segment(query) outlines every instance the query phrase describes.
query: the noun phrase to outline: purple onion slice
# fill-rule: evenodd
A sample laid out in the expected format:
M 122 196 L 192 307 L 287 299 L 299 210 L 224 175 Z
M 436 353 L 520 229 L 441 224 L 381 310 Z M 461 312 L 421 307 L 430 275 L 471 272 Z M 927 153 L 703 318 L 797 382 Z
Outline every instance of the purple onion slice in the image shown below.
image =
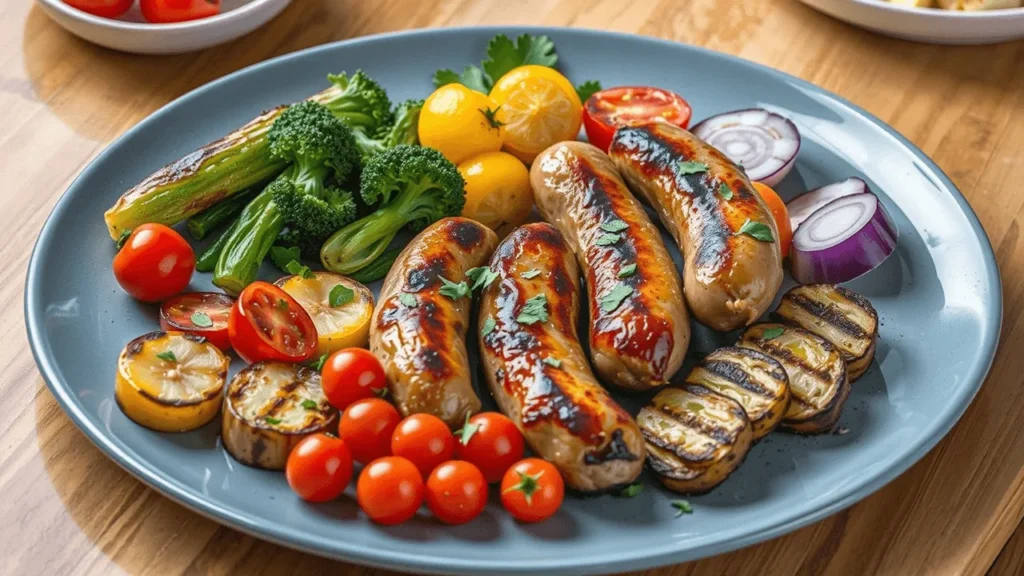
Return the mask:
M 800 135 L 795 125 L 787 118 L 763 109 L 746 109 L 721 114 L 707 118 L 692 128 L 691 132 L 726 155 L 735 162 L 741 165 L 750 179 L 773 187 L 785 177 L 793 166 L 801 143 Z
M 856 194 L 869 193 L 870 189 L 862 179 L 856 177 L 852 177 L 847 179 L 820 187 L 801 194 L 792 199 L 787 205 L 787 209 L 793 231 L 797 230 L 801 224 L 817 210 L 836 199 Z
M 795 231 L 790 255 L 792 276 L 800 283 L 827 283 L 834 284 L 850 281 L 877 267 L 894 251 L 898 238 L 898 230 L 876 196 L 870 193 L 862 193 L 838 198 L 817 210 Z

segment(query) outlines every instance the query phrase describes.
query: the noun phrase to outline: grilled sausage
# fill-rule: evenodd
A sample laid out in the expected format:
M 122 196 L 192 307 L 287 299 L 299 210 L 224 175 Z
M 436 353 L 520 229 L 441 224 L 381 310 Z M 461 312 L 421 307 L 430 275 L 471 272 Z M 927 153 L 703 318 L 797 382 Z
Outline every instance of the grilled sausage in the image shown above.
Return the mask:
M 593 378 L 576 332 L 579 309 L 578 269 L 572 253 L 559 232 L 551 225 L 536 222 L 513 231 L 497 248 L 489 266 L 499 277 L 482 292 L 479 317 L 481 354 L 487 381 L 500 409 L 519 426 L 534 453 L 556 465 L 570 487 L 583 492 L 600 492 L 633 482 L 641 472 L 645 456 L 644 440 L 635 422 Z
M 481 403 L 472 386 L 465 341 L 471 303 L 469 294 L 456 298 L 441 293 L 445 280 L 458 284 L 466 280 L 466 270 L 485 264 L 498 241 L 494 232 L 477 222 L 463 218 L 445 218 L 426 228 L 411 241 L 398 257 L 384 281 L 370 329 L 370 349 L 384 366 L 391 396 L 402 415 L 428 413 L 439 417 L 452 427 L 460 426 L 467 416 L 480 411 Z
M 781 253 L 777 240 L 778 234 L 771 214 L 741 169 L 723 154 L 685 130 L 667 123 L 658 122 L 617 129 L 608 153 L 631 189 L 653 207 L 680 247 L 685 257 L 684 292 L 690 310 L 698 321 L 716 330 L 727 331 L 752 323 L 766 311 L 782 282 Z
M 537 206 L 542 217 L 557 227 L 574 253 L 586 280 L 590 315 L 590 351 L 594 368 L 601 380 L 631 390 L 647 390 L 665 383 L 681 366 L 689 343 L 690 327 L 679 278 L 658 231 L 639 202 L 630 193 L 607 156 L 594 146 L 581 142 L 561 142 L 550 147 L 536 158 L 531 169 L 531 181 Z M 632 291 L 621 303 L 617 294 Z

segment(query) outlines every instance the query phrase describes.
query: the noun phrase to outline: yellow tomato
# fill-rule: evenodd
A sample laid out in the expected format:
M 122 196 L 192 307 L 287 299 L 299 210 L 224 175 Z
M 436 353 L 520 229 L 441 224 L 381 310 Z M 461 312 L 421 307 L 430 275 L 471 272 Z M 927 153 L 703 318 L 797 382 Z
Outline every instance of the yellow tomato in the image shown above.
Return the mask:
M 552 68 L 535 65 L 528 65 L 513 69 L 496 82 L 490 93 L 490 97 L 500 108 L 504 115 L 505 129 L 504 149 L 529 164 L 543 150 L 555 143 L 576 138 L 582 122 L 582 105 L 574 88 L 568 79 Z
M 374 299 L 371 291 L 359 282 L 344 276 L 329 272 L 315 272 L 309 279 L 299 275 L 288 276 L 280 279 L 275 283 L 296 300 L 310 316 L 317 330 L 318 338 L 317 355 L 332 353 L 343 348 L 367 346 L 371 318 L 374 306 Z M 351 297 L 346 296 L 343 302 L 332 305 L 331 292 L 340 285 L 351 292 Z
M 466 200 L 462 215 L 477 221 L 492 229 L 502 238 L 528 218 L 534 203 L 528 170 L 520 160 L 506 152 L 490 152 L 475 156 L 459 165 L 459 170 L 466 182 L 465 189 Z
M 437 89 L 425 100 L 418 123 L 418 134 L 421 145 L 439 150 L 449 161 L 457 164 L 476 154 L 501 150 L 504 133 L 503 126 L 504 116 L 498 105 L 485 94 L 470 89 L 460 84 L 448 84 Z

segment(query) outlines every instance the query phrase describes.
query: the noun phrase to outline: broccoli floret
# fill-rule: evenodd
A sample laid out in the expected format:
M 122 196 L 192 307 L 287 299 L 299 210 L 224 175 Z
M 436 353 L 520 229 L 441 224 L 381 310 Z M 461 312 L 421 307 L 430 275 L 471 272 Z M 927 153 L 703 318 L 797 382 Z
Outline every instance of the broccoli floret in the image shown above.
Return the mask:
M 350 77 L 344 73 L 328 76 L 328 80 L 340 90 L 340 94 L 333 96 L 328 104 L 329 111 L 353 130 L 360 130 L 367 135 L 375 134 L 384 127 L 389 126 L 393 123 L 391 104 L 386 92 L 378 83 L 359 69 Z
M 398 106 L 395 113 L 395 123 L 378 132 L 377 137 L 370 137 L 360 131 L 354 131 L 355 140 L 360 151 L 364 162 L 368 162 L 370 158 L 386 149 L 404 144 L 411 145 L 418 145 L 418 121 L 424 100 L 407 100 Z
M 330 237 L 320 250 L 321 261 L 328 270 L 344 274 L 354 273 L 370 263 L 385 250 L 398 231 L 406 227 L 418 230 L 441 218 L 459 215 L 465 203 L 464 190 L 465 183 L 456 166 L 435 149 L 406 145 L 399 145 L 380 152 L 362 170 L 360 191 L 361 197 L 369 204 L 380 203 L 376 211 L 346 226 Z
M 351 192 L 333 187 L 325 188 L 322 197 L 304 193 L 290 181 L 278 180 L 270 188 L 274 202 L 283 216 L 288 227 L 290 241 L 289 245 L 298 246 L 305 257 L 316 258 L 323 243 L 329 236 L 353 220 L 356 215 L 356 204 Z
M 271 151 L 274 155 L 291 163 L 283 175 L 284 179 L 292 181 L 302 192 L 319 197 L 324 194 L 324 184 L 328 177 L 343 179 L 360 163 L 360 155 L 351 130 L 331 114 L 326 106 L 310 101 L 306 101 L 293 105 L 283 112 L 267 133 Z

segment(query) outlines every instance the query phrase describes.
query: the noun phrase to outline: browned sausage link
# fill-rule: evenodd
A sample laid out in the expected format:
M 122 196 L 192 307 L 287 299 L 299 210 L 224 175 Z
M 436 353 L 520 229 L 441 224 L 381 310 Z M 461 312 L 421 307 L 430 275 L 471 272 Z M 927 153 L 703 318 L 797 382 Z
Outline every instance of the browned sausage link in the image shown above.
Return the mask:
M 443 278 L 455 283 L 464 282 L 467 269 L 485 264 L 497 242 L 496 235 L 485 226 L 465 218 L 446 218 L 432 225 L 415 237 L 398 257 L 384 281 L 371 326 L 370 349 L 384 365 L 391 396 L 402 414 L 428 413 L 437 416 L 453 427 L 461 425 L 467 415 L 478 412 L 482 405 L 472 386 L 465 341 L 471 303 L 469 295 L 455 299 L 439 293 Z
M 490 269 L 500 276 L 483 292 L 479 317 L 481 352 L 488 384 L 501 410 L 518 425 L 534 453 L 556 465 L 571 488 L 587 492 L 604 491 L 633 481 L 641 472 L 645 456 L 644 440 L 634 420 L 602 389 L 591 372 L 576 333 L 579 308 L 578 269 L 572 254 L 559 232 L 551 225 L 536 222 L 517 229 L 500 244 L 491 260 Z M 536 314 L 538 300 L 544 300 L 541 315 Z M 540 274 L 523 275 L 535 270 Z
M 763 241 L 741 231 L 745 223 L 764 224 L 776 240 L 778 236 L 771 214 L 741 169 L 716 149 L 679 127 L 660 122 L 617 129 L 609 150 L 609 155 L 630 187 L 656 210 L 664 224 L 674 236 L 685 256 L 683 287 L 690 310 L 701 323 L 718 330 L 730 330 L 752 323 L 766 311 L 782 282 L 781 256 L 778 241 Z
M 590 351 L 595 370 L 603 381 L 633 390 L 647 390 L 665 383 L 681 367 L 689 342 L 689 322 L 678 275 L 658 231 L 640 204 L 627 189 L 608 157 L 594 146 L 580 142 L 562 142 L 552 146 L 538 156 L 531 167 L 531 181 L 539 212 L 545 220 L 557 226 L 574 253 L 587 281 L 590 318 Z M 619 304 L 615 291 L 630 292 Z

